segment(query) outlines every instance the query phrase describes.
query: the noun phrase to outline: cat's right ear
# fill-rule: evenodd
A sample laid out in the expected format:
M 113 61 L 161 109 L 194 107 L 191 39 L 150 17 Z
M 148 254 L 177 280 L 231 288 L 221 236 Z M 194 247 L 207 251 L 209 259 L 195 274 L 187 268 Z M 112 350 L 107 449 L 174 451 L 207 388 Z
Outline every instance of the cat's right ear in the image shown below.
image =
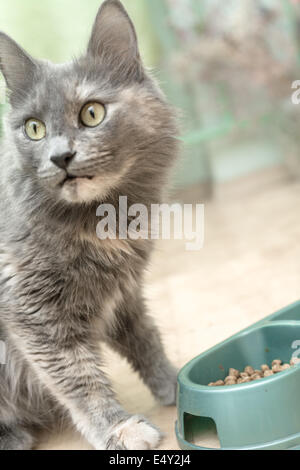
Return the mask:
M 134 26 L 125 9 L 119 0 L 105 0 L 98 12 L 94 25 L 88 48 L 88 56 L 96 61 L 101 60 L 113 71 L 119 73 L 121 77 L 130 77 L 141 81 L 143 77 L 143 67 L 139 51 L 137 36 Z
M 0 31 L 0 69 L 5 79 L 8 89 L 17 96 L 19 95 L 23 95 L 27 84 L 32 83 L 37 66 L 36 62 L 12 39 L 7 35 Z

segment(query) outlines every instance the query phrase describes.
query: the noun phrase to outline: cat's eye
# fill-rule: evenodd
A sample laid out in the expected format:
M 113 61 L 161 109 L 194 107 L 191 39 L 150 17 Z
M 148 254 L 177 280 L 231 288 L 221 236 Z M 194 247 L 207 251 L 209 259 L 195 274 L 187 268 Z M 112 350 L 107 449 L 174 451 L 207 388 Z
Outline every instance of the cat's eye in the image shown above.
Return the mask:
M 101 104 L 97 102 L 91 102 L 84 105 L 84 106 L 81 111 L 80 115 L 80 119 L 83 125 L 87 127 L 93 128 L 96 127 L 102 123 L 105 117 L 106 112 L 105 107 Z
M 28 119 L 25 124 L 25 132 L 28 137 L 32 140 L 37 141 L 42 140 L 46 135 L 46 128 L 45 124 L 41 121 L 37 119 Z

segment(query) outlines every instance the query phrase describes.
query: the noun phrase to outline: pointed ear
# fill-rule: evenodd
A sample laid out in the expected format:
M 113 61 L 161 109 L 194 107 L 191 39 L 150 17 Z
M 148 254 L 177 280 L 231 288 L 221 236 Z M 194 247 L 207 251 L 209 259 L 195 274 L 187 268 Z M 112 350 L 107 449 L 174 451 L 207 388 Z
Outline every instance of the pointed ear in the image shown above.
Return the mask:
M 16 42 L 3 32 L 0 32 L 0 71 L 4 76 L 7 86 L 12 93 L 20 96 L 24 95 L 24 92 L 26 85 L 32 83 L 34 74 L 37 66 L 35 62 Z
M 88 47 L 88 54 L 93 57 L 96 61 L 100 59 L 117 71 L 126 73 L 129 78 L 134 78 L 141 81 L 143 74 L 143 67 L 139 52 L 137 37 L 134 26 L 125 9 L 119 0 L 106 0 L 100 8 L 96 18 Z

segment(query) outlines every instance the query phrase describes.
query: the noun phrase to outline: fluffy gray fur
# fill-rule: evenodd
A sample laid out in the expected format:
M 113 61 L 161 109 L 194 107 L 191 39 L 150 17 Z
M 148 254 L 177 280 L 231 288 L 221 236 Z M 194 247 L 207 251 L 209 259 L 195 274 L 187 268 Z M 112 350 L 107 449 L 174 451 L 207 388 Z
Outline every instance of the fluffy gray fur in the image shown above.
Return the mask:
M 143 203 L 148 207 L 161 201 L 167 176 L 177 153 L 176 126 L 173 114 L 158 87 L 142 65 L 134 27 L 119 0 L 106 0 L 99 10 L 86 55 L 71 63 L 59 65 L 33 59 L 6 34 L 0 32 L 0 67 L 9 89 L 10 109 L 5 118 L 4 136 L 0 149 L 1 164 L 0 177 L 0 338 L 7 343 L 7 365 L 0 366 L 0 449 L 29 449 L 34 445 L 36 428 L 51 426 L 66 415 L 96 449 L 143 449 L 156 447 L 160 439 L 160 432 L 142 417 L 131 416 L 121 407 L 102 368 L 101 342 L 105 342 L 127 358 L 157 399 L 166 405 L 175 404 L 176 372 L 165 356 L 158 331 L 146 311 L 142 293 L 143 276 L 152 247 L 150 241 L 114 240 L 100 241 L 96 235 L 96 210 L 101 202 L 117 205 L 120 194 L 128 197 L 128 204 Z M 82 126 L 78 117 L 83 104 L 97 100 L 106 106 L 106 117 L 101 125 L 92 129 Z M 46 139 L 32 142 L 24 133 L 24 122 L 29 118 L 41 119 L 47 126 Z M 59 168 L 50 160 L 51 154 L 76 153 L 66 169 Z M 73 180 L 66 181 L 67 174 L 73 175 Z

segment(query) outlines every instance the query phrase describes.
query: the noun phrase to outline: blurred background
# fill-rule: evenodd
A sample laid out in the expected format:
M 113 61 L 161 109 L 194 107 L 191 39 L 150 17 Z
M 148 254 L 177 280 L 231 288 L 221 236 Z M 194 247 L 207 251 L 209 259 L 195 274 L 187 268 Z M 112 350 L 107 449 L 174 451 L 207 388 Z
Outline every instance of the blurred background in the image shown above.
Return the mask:
M 176 185 L 180 188 L 192 187 L 199 193 L 199 197 L 212 197 L 218 183 L 227 182 L 266 168 L 285 165 L 293 176 L 300 174 L 300 159 L 298 153 L 298 124 L 300 113 L 296 106 L 291 104 L 291 83 L 299 77 L 300 55 L 300 7 L 297 0 L 169 0 L 123 0 L 137 27 L 143 56 L 147 65 L 153 68 L 171 102 L 181 110 L 182 136 L 184 143 L 184 157 L 176 176 Z M 0 0 L 0 28 L 10 34 L 33 55 L 60 62 L 83 52 L 85 47 L 100 0 L 42 0 Z

